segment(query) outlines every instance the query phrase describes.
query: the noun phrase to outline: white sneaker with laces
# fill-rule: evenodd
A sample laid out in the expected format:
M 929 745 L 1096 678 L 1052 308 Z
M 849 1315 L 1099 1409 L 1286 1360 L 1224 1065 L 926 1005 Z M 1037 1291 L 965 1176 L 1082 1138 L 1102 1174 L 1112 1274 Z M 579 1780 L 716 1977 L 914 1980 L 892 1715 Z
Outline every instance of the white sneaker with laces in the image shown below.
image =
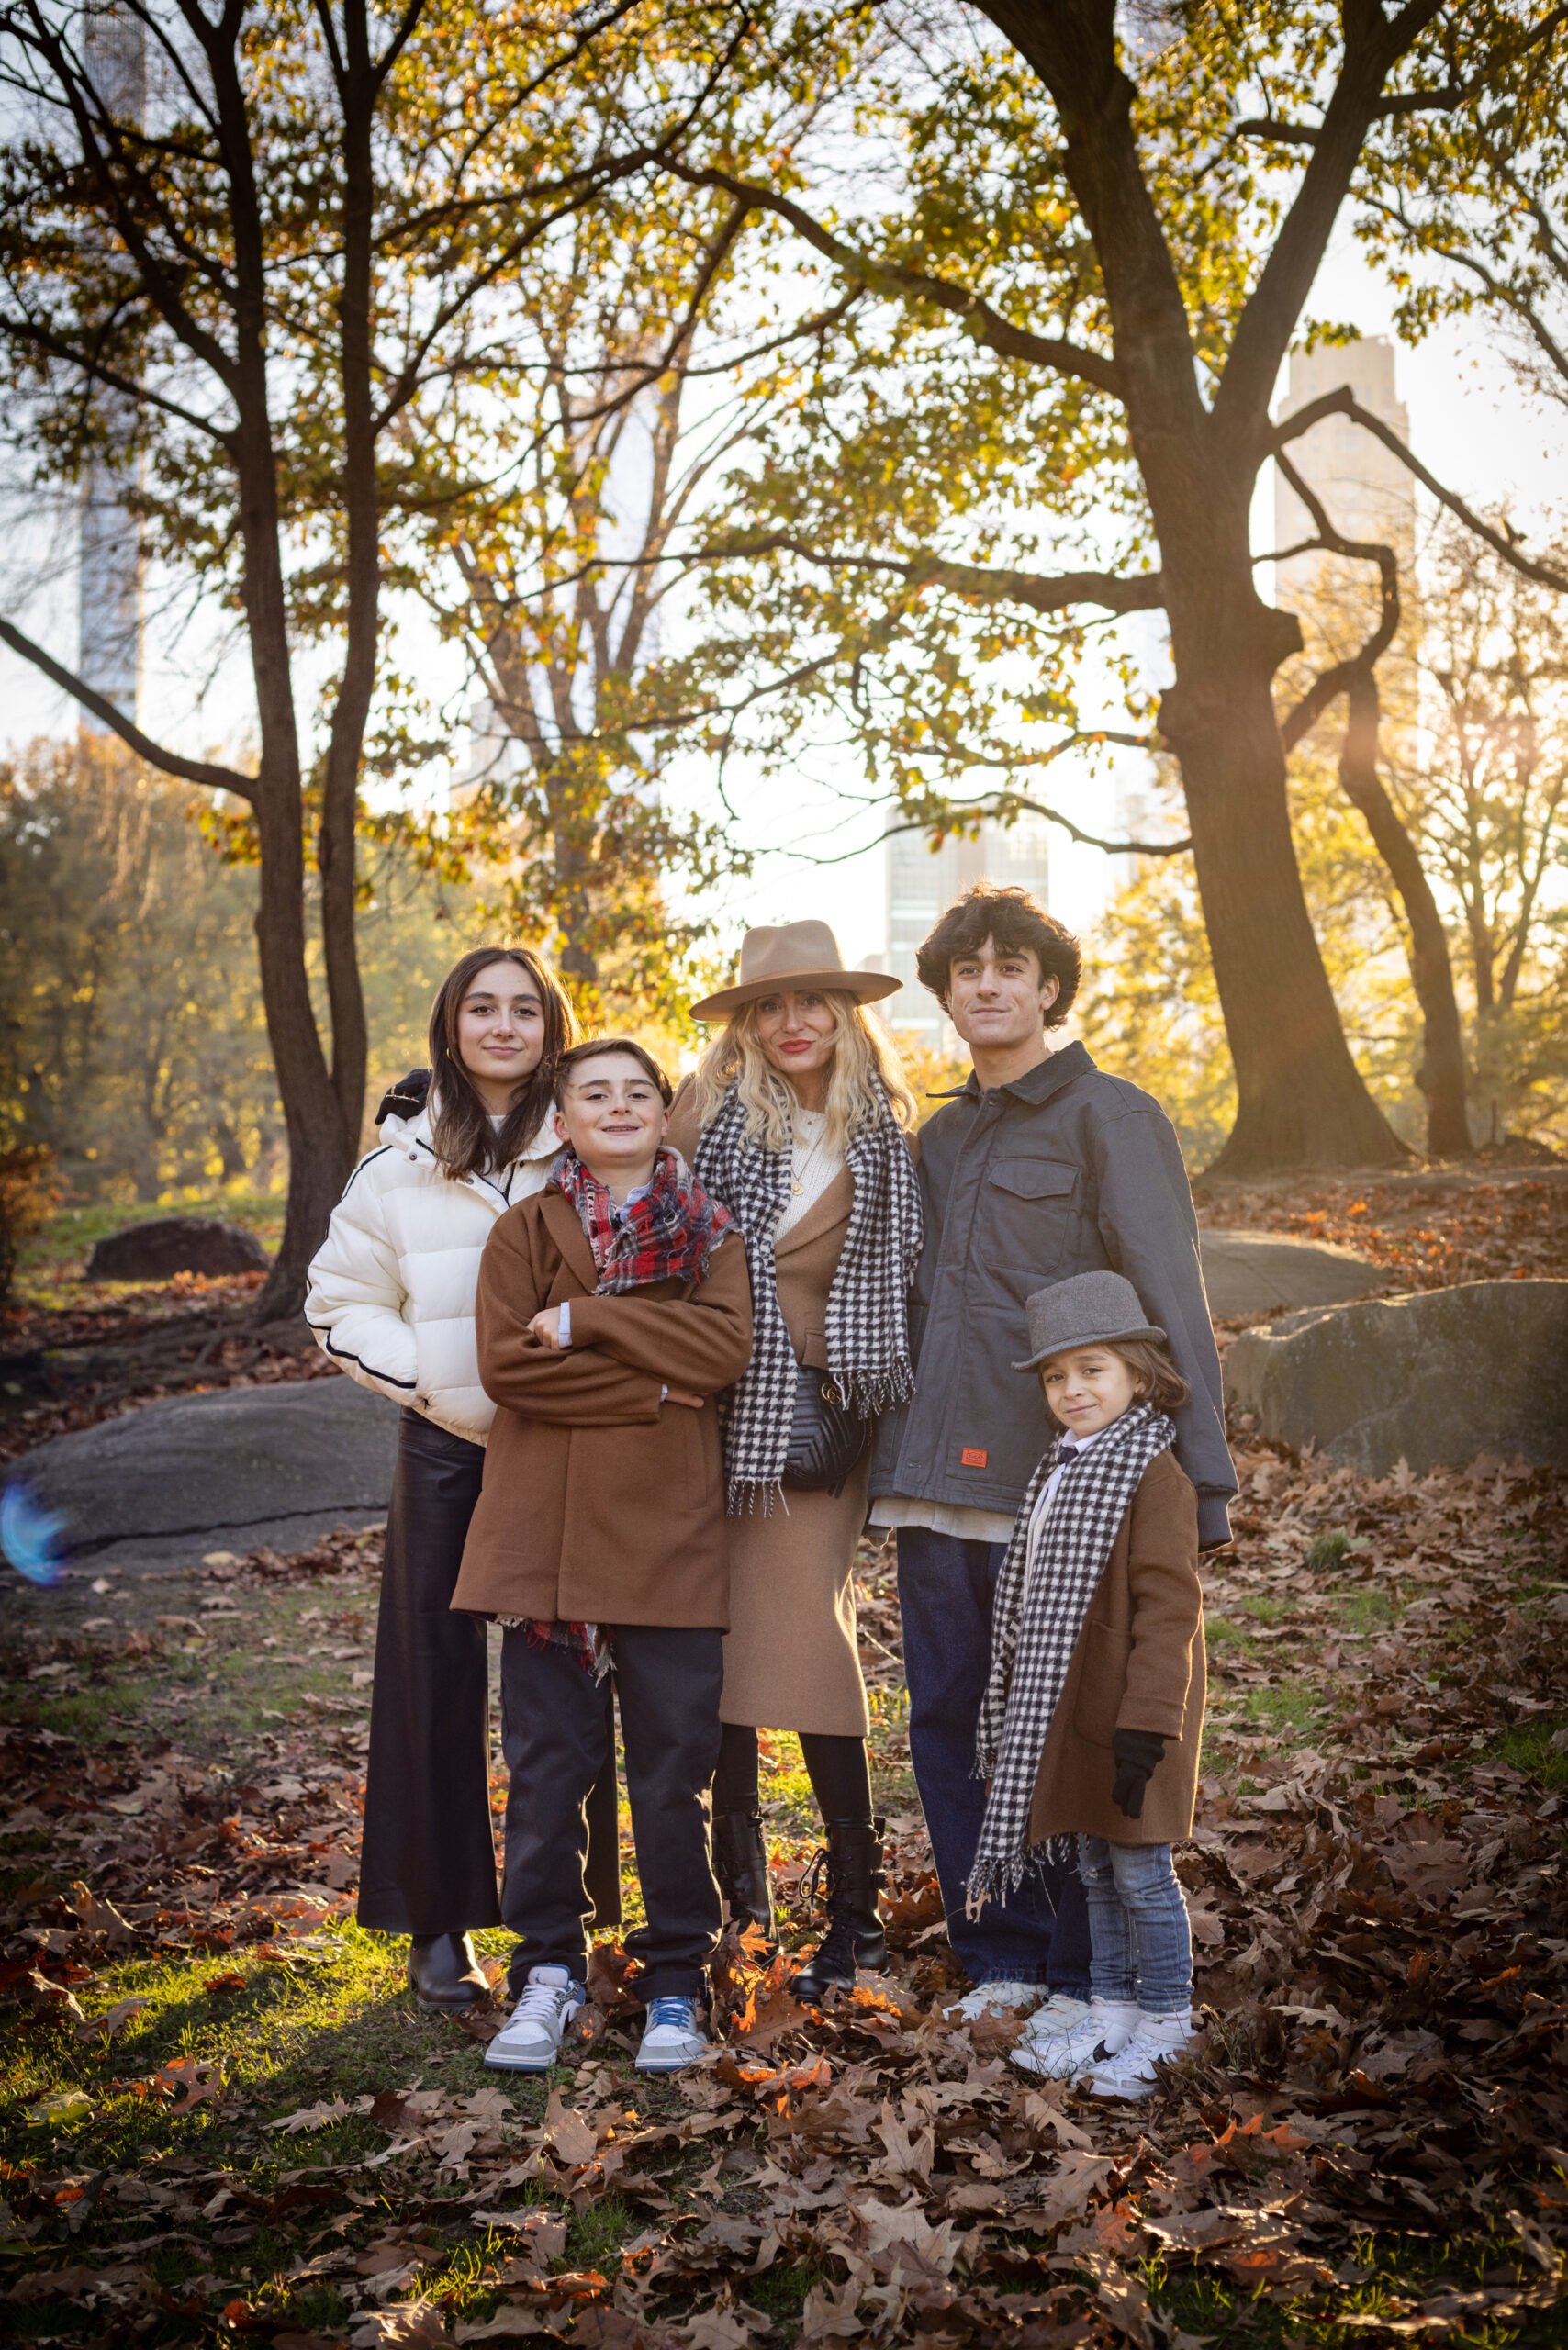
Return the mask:
M 1134 2100 L 1146 2099 L 1159 2084 L 1161 2064 L 1183 2053 L 1198 2037 L 1189 2010 L 1177 2010 L 1160 2014 L 1139 2012 L 1135 2029 L 1121 2049 L 1095 2066 L 1087 2084 L 1091 2096 Z
M 671 2073 L 684 2070 L 711 2052 L 711 2045 L 698 2020 L 696 2000 L 679 1996 L 665 1996 L 651 1999 L 647 2004 L 645 2027 L 634 2063 L 637 2070 L 646 2073 Z
M 1087 2003 L 1058 1994 L 1030 2019 L 1019 2042 L 1009 2053 L 1010 2062 L 1040 2077 L 1075 2080 L 1092 2068 L 1100 2058 L 1119 2053 L 1132 2036 L 1141 2015 L 1136 2004 L 1093 1998 Z
M 541 1964 L 531 1969 L 523 1990 L 508 2022 L 487 2047 L 484 2061 L 487 2066 L 528 2072 L 545 2072 L 556 2060 L 566 2029 L 586 2001 L 586 1988 L 561 1964 Z
M 1040 1986 L 998 1979 L 980 1983 L 958 2000 L 944 2008 L 943 2016 L 947 2021 L 972 2022 L 983 2017 L 1002 2018 L 1023 2015 L 1038 2007 L 1042 1997 Z

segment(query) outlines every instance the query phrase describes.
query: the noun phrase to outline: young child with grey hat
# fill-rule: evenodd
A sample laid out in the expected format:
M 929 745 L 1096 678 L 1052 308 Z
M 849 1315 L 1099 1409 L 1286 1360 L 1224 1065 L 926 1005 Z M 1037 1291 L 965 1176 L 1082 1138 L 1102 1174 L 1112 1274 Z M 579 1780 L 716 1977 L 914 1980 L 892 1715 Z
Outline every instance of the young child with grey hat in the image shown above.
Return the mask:
M 1159 2065 L 1193 2040 L 1191 1930 L 1170 1847 L 1191 1832 L 1206 1688 L 1195 1489 L 1174 1458 L 1171 1417 L 1188 1396 L 1161 1329 L 1148 1322 L 1132 1283 L 1106 1270 L 1082 1274 L 1031 1294 L 1026 1303 L 1030 1352 L 1014 1369 L 1037 1375 L 1054 1436 L 1026 1490 L 996 1589 L 991 1669 L 977 1738 L 977 1772 L 989 1781 L 985 1815 L 967 1897 L 971 1910 L 1017 1886 L 1035 1855 L 1076 1859 L 1085 1891 L 1092 1942 L 1091 1997 L 1021 2036 L 1012 2061 L 1036 2076 L 1088 2080 L 1093 2095 L 1142 2099 L 1157 2086 Z

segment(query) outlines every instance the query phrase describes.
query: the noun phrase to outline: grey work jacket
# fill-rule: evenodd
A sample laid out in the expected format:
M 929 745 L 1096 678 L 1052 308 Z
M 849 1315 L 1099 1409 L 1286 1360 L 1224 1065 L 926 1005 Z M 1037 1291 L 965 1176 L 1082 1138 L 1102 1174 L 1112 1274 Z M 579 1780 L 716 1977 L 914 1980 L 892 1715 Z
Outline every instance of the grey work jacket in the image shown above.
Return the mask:
M 1197 1226 L 1179 1145 L 1170 1123 L 1152 1098 L 1131 1083 L 1099 1071 L 1081 1043 L 1070 1043 L 1013 1083 L 982 1090 L 974 1076 L 925 1125 L 919 1138 L 927 1233 L 909 1305 L 917 1393 L 879 1424 L 871 1494 L 1015 1512 L 1047 1441 L 1047 1427 L 1036 1375 L 1010 1368 L 1028 1353 L 1025 1301 L 1033 1291 L 1083 1271 L 1114 1269 L 1133 1281 L 1150 1321 L 1166 1329 L 1175 1361 L 1193 1391 L 1177 1417 L 1177 1458 L 1198 1491 L 1201 1543 L 1207 1549 L 1228 1539 L 1227 1504 L 1237 1486 L 1224 1432 L 1219 1367 L 1199 1262 Z

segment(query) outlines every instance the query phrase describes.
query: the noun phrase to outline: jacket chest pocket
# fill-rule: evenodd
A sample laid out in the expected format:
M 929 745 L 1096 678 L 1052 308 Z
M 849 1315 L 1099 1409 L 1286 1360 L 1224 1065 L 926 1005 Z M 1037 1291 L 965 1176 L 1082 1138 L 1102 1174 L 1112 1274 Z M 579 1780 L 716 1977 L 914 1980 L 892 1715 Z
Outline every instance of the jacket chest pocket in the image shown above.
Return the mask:
M 986 1170 L 983 1230 L 976 1236 L 984 1251 L 982 1262 L 1003 1272 L 1031 1277 L 1031 1286 L 1058 1271 L 1067 1252 L 1081 1171 L 1074 1163 L 998 1151 Z

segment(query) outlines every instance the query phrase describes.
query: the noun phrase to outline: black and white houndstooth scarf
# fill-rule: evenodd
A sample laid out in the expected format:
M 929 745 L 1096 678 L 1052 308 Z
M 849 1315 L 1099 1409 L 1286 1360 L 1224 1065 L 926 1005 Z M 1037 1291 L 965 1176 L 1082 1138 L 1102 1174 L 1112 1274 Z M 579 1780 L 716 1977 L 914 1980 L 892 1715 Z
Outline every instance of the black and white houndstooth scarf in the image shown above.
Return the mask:
M 1030 1574 L 1031 1526 L 1037 1501 L 1061 1454 L 1061 1439 L 1042 1458 L 1025 1496 L 998 1581 L 993 1612 L 991 1669 L 978 1725 L 975 1772 L 991 1782 L 975 1860 L 966 1889 L 966 1910 L 972 1916 L 987 1899 L 1002 1900 L 1020 1882 L 1030 1856 L 1028 1831 L 1039 1762 L 1083 1622 L 1139 1482 L 1150 1462 L 1175 1441 L 1172 1421 L 1146 1400 L 1134 1404 L 1082 1449 L 1070 1449 L 1037 1541 Z
M 850 1220 L 826 1307 L 825 1339 L 829 1370 L 848 1409 L 869 1419 L 913 1393 L 905 1303 L 924 1234 L 914 1162 L 879 1080 L 880 1116 L 851 1140 L 845 1157 L 855 1185 Z M 755 1344 L 748 1370 L 720 1403 L 731 1513 L 759 1506 L 768 1514 L 780 1486 L 794 1408 L 797 1363 L 776 1290 L 775 1231 L 791 1196 L 791 1155 L 746 1139 L 745 1106 L 733 1088 L 700 1137 L 694 1168 L 705 1189 L 733 1213 L 745 1240 L 753 1299 Z

